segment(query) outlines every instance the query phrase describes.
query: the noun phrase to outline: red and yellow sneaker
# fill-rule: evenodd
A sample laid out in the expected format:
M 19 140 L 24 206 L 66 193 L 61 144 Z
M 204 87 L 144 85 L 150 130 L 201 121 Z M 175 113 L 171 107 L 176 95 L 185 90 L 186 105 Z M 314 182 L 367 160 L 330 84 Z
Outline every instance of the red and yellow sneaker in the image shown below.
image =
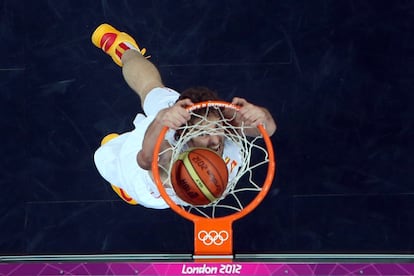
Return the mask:
M 112 188 L 115 192 L 122 200 L 131 205 L 138 205 L 138 202 L 127 194 L 123 189 L 116 186 L 112 184 L 111 185 Z
M 117 133 L 111 133 L 107 135 L 101 140 L 101 146 L 105 144 L 111 140 L 119 136 L 119 134 Z
M 131 36 L 126 33 L 119 31 L 110 25 L 105 23 L 97 27 L 93 33 L 91 38 L 93 43 L 96 47 L 100 48 L 106 53 L 111 56 L 115 63 L 122 67 L 122 63 L 121 58 L 123 53 L 129 49 L 133 49 L 139 51 L 144 56 L 146 52 L 146 48 L 140 49 L 137 43 Z

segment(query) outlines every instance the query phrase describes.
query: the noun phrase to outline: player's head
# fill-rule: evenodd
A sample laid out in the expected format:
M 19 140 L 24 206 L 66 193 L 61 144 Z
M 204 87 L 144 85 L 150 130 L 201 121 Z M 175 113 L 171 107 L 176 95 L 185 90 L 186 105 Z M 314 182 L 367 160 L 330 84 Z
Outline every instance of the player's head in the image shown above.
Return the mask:
M 224 137 L 223 135 L 212 135 L 208 133 L 204 133 L 193 138 L 188 142 L 188 146 L 193 147 L 204 147 L 209 148 L 215 151 L 222 156 L 223 151 Z M 217 93 L 208 88 L 204 87 L 192 87 L 182 92 L 178 100 L 189 99 L 194 103 L 206 101 L 217 101 L 221 100 L 217 94 Z M 216 109 L 209 109 L 207 113 L 207 108 L 202 108 L 192 111 L 199 116 L 192 116 L 188 123 L 194 125 L 200 122 L 200 116 L 208 117 L 208 122 L 220 121 L 221 117 L 220 111 Z M 213 128 L 217 128 L 217 125 L 205 122 L 200 125 L 209 124 Z M 213 131 L 218 133 L 217 129 Z
M 182 92 L 181 93 L 177 101 L 185 99 L 189 99 L 194 103 L 195 103 L 212 100 L 221 100 L 216 92 L 206 87 L 192 87 L 187 89 Z

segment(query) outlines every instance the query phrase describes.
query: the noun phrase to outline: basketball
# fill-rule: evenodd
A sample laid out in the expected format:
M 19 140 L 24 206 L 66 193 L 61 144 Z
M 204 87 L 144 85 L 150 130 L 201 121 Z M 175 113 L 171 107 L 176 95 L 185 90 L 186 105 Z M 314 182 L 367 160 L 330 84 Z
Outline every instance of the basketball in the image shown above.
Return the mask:
M 226 189 L 228 181 L 228 171 L 224 160 L 215 152 L 206 148 L 194 148 L 181 153 L 172 166 L 170 179 L 173 188 L 179 198 L 192 205 L 206 205 L 219 199 Z

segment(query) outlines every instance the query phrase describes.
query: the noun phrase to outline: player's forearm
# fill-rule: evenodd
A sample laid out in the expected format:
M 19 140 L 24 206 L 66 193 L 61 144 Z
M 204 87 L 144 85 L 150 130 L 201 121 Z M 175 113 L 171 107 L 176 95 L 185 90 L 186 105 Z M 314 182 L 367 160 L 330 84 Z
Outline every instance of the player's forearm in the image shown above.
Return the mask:
M 234 119 L 233 124 L 240 126 L 242 123 L 255 128 L 245 129 L 245 134 L 249 136 L 254 136 L 261 135 L 256 127 L 260 124 L 263 124 L 269 136 L 273 135 L 276 130 L 276 124 L 270 112 L 266 108 L 255 105 L 250 103 L 246 100 L 244 98 L 234 97 L 231 103 L 240 107 Z
M 269 136 L 272 136 L 275 132 L 277 128 L 276 122 L 275 121 L 273 117 L 269 111 L 265 108 L 263 108 L 263 109 L 265 113 L 265 120 L 263 124 Z
M 173 106 L 160 110 L 154 120 L 150 125 L 147 130 L 143 141 L 142 150 L 138 153 L 137 158 L 138 164 L 144 169 L 150 170 L 153 159 L 153 152 L 158 138 L 161 131 L 163 127 L 167 127 L 171 129 L 176 129 L 180 126 L 187 122 L 190 118 L 189 112 L 184 108 L 192 104 L 189 98 L 176 102 Z M 163 150 L 169 145 L 163 143 L 162 148 Z
M 128 85 L 139 95 L 141 99 L 141 103 L 143 103 L 146 96 L 151 90 L 157 87 L 164 87 L 158 70 L 153 63 L 152 63 L 139 52 L 134 50 L 127 50 L 122 56 L 122 61 L 123 65 L 122 70 L 123 76 Z
M 254 137 L 260 135 L 260 131 L 255 127 L 259 124 L 262 124 L 264 127 L 268 135 L 271 136 L 274 134 L 277 128 L 276 122 L 271 114 L 266 108 L 262 107 L 256 107 L 256 110 L 260 110 L 260 116 L 257 117 L 259 118 L 252 121 L 247 121 L 247 122 L 243 120 L 245 118 L 238 116 L 234 119 L 233 124 L 237 126 L 241 126 L 242 124 L 243 123 L 251 126 L 255 126 L 252 128 L 245 128 L 244 133 L 248 136 Z

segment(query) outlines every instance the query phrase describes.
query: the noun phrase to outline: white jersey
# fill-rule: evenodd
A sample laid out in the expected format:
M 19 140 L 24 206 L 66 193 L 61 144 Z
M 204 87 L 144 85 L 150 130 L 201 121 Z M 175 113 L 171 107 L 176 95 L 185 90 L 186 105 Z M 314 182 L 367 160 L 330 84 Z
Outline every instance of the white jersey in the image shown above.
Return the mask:
M 148 127 L 154 119 L 159 110 L 172 106 L 179 97 L 178 92 L 168 88 L 154 88 L 147 96 L 144 103 L 144 111 L 146 115 L 142 114 L 138 114 L 134 121 L 135 129 L 129 132 L 124 133 L 101 146 L 95 153 L 94 158 L 95 164 L 99 172 L 104 179 L 114 185 L 124 190 L 131 197 L 144 207 L 159 209 L 169 208 L 169 206 L 161 196 L 156 185 L 150 175 L 151 171 L 145 170 L 140 167 L 137 162 L 137 154 L 141 149 L 144 136 Z M 229 172 L 229 179 L 232 179 L 236 174 L 241 163 L 240 148 L 230 140 L 226 139 L 224 145 L 223 158 L 227 165 Z M 179 198 L 171 188 L 166 189 L 168 194 L 175 203 L 183 205 L 188 205 Z

